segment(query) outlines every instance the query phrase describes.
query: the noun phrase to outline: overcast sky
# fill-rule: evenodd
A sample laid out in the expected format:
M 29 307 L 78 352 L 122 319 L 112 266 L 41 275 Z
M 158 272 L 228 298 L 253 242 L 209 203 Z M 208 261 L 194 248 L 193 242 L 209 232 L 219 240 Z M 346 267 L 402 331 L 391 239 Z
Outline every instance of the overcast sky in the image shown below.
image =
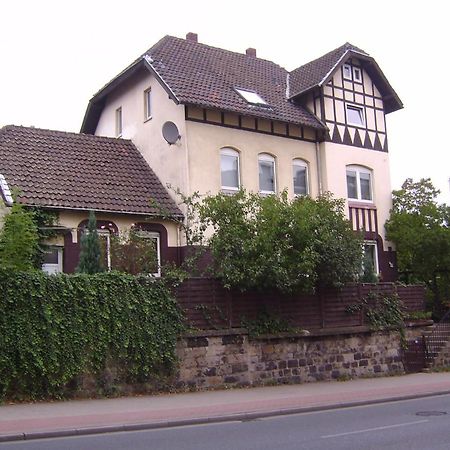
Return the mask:
M 2 22 L 0 29 L 1 62 L 0 71 L 0 125 L 13 124 L 78 132 L 89 100 L 98 90 L 136 58 L 166 34 L 182 37 L 188 32 L 197 32 L 201 43 L 243 53 L 247 47 L 256 47 L 258 57 L 271 60 L 291 70 L 349 41 L 374 57 L 404 104 L 404 109 L 387 115 L 392 187 L 398 189 L 406 177 L 417 179 L 428 176 L 442 192 L 440 200 L 450 204 L 449 177 L 450 147 L 446 132 L 450 107 L 450 88 L 445 80 L 448 73 L 450 35 L 446 2 L 437 0 L 419 1 L 382 0 L 308 1 L 227 0 L 223 1 L 181 0 L 156 1 L 124 0 L 4 0 L 0 7 Z

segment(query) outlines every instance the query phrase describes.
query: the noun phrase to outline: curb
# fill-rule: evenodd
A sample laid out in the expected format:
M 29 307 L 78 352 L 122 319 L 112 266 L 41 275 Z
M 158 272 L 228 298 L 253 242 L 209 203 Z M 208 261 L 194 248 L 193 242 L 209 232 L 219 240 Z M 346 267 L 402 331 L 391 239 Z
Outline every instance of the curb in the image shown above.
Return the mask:
M 269 417 L 331 410 L 392 402 L 417 399 L 450 394 L 450 390 L 443 390 L 445 391 L 430 392 L 369 400 L 354 401 L 308 407 L 299 407 L 267 411 L 243 413 L 232 414 L 221 416 L 172 420 L 157 422 L 116 425 L 110 426 L 108 425 L 95 427 L 74 429 L 64 429 L 60 430 L 0 435 L 0 443 L 8 442 L 78 436 L 122 432 L 137 431 L 177 427 L 238 421 L 246 421 Z

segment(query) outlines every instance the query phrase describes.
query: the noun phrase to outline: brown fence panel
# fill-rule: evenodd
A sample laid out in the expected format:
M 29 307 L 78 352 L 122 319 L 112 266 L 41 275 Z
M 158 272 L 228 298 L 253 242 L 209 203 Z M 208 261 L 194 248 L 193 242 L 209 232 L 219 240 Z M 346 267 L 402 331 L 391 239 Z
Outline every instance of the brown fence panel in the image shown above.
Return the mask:
M 364 325 L 364 317 L 363 312 L 349 314 L 348 307 L 357 303 L 371 292 L 387 295 L 397 293 L 405 305 L 407 312 L 423 310 L 425 302 L 425 292 L 422 285 L 399 286 L 392 283 L 362 284 L 348 284 L 339 290 L 326 290 L 316 295 L 306 295 L 302 294 L 289 296 L 276 292 L 250 292 L 230 291 L 224 288 L 218 280 L 210 278 L 190 278 L 183 282 L 176 290 L 175 294 L 181 307 L 185 313 L 189 324 L 193 327 L 201 329 L 234 328 L 242 327 L 242 319 L 255 320 L 261 312 L 267 312 L 285 319 L 294 327 L 313 329 L 347 327 Z

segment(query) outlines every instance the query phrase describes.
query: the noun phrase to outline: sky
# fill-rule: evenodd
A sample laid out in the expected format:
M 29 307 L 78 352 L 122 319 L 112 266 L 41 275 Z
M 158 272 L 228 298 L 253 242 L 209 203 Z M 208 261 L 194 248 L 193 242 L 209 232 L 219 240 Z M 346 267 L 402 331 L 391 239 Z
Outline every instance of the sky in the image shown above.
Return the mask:
M 387 115 L 392 189 L 398 189 L 406 178 L 421 179 L 429 176 L 442 193 L 438 201 L 450 204 L 450 142 L 444 132 L 447 127 L 447 113 L 450 107 L 450 89 L 445 81 L 450 67 L 449 51 L 450 37 L 446 2 L 438 0 L 419 1 L 387 0 L 306 1 L 228 0 L 220 2 L 197 0 L 142 1 L 138 0 L 4 0 L 0 7 L 2 22 L 0 30 L 0 126 L 11 124 L 79 132 L 89 99 L 106 83 L 166 34 L 184 38 L 187 32 L 196 32 L 201 43 L 243 53 L 247 47 L 256 47 L 258 57 L 274 61 L 289 71 L 347 42 L 351 42 L 374 57 L 404 104 L 404 109 Z

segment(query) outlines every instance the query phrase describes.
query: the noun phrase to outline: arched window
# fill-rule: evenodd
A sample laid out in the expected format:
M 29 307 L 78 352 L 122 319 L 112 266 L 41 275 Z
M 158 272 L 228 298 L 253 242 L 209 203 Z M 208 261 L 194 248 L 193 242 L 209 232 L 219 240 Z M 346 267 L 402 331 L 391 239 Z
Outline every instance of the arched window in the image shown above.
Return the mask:
M 259 181 L 259 189 L 260 193 L 267 194 L 271 194 L 276 192 L 276 181 L 275 162 L 275 158 L 269 154 L 262 153 L 258 155 Z
M 372 172 L 370 169 L 360 166 L 352 165 L 347 167 L 346 173 L 347 183 L 347 190 L 348 198 L 354 200 L 369 201 L 373 201 L 372 184 Z
M 235 191 L 240 189 L 240 183 L 239 152 L 233 149 L 229 148 L 223 148 L 220 152 L 221 185 L 222 190 L 230 190 Z
M 309 191 L 309 185 L 308 166 L 307 162 L 301 159 L 294 159 L 292 167 L 293 167 L 293 179 L 294 195 L 308 195 Z

